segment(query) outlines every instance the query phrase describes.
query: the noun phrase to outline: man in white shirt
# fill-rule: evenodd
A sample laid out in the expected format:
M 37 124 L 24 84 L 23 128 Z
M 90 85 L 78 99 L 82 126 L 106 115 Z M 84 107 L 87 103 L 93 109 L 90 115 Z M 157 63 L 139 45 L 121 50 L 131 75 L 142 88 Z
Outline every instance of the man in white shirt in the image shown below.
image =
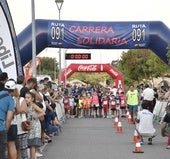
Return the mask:
M 145 89 L 143 91 L 143 101 L 147 102 L 147 103 L 149 107 L 150 112 L 153 112 L 153 108 L 154 110 L 153 106 L 154 92 L 154 90 L 152 88 L 151 89 L 147 83 L 145 86 Z
M 136 129 L 139 134 L 139 135 L 141 138 L 141 145 L 143 142 L 143 137 L 149 137 L 148 140 L 148 144 L 151 145 L 152 145 L 152 139 L 155 135 L 156 130 L 155 129 L 153 125 L 153 113 L 152 113 L 148 110 L 148 106 L 147 102 L 143 102 L 142 105 L 142 110 L 138 112 L 136 120 Z

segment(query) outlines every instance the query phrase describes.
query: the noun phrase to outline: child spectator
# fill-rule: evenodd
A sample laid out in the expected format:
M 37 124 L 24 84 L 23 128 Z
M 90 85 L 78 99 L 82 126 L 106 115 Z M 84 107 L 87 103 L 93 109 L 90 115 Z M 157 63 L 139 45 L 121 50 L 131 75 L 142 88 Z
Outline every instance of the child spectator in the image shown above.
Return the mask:
M 32 123 L 32 129 L 29 131 L 28 136 L 28 147 L 30 147 L 30 159 L 35 159 L 36 155 L 36 148 L 40 147 L 42 145 L 41 136 L 41 126 L 40 121 L 39 119 L 45 115 L 45 112 L 35 104 L 35 97 L 34 93 L 30 92 L 27 92 L 25 95 L 25 100 L 27 104 L 28 108 L 28 113 L 27 117 Z

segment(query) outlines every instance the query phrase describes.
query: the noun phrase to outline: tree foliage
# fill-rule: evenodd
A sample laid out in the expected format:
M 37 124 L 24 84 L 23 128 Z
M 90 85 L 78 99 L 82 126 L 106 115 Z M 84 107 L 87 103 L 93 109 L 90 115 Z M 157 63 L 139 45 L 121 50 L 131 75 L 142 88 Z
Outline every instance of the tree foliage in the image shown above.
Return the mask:
M 168 70 L 169 72 L 169 66 L 167 65 L 150 50 L 144 49 L 139 50 L 133 49 L 134 50 L 130 50 L 127 52 L 123 52 L 120 60 L 118 68 L 120 72 L 124 75 L 126 84 L 134 83 L 134 82 L 138 84 L 144 79 L 148 80 L 154 77 L 159 77 L 164 76 L 164 75 Z
M 103 73 L 92 73 L 94 72 L 90 73 L 77 73 L 79 72 L 75 73 L 70 77 L 67 79 L 71 81 L 71 80 L 76 79 L 81 80 L 83 82 L 94 85 L 101 85 L 99 84 L 107 81 L 109 81 L 110 85 L 111 84 L 115 81 L 106 73 L 101 72 Z
M 41 60 L 41 62 L 37 69 L 37 73 L 38 75 L 43 74 L 50 75 L 53 80 L 54 80 L 54 71 L 56 71 L 56 72 L 57 77 L 59 72 L 58 65 L 58 64 L 56 60 L 55 59 L 55 58 L 46 57 L 42 57 Z

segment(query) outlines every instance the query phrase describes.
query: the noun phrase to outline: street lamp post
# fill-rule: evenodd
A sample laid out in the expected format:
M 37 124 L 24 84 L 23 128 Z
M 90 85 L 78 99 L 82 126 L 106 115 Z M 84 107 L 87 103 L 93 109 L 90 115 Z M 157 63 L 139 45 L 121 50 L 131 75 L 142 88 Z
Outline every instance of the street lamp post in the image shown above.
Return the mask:
M 31 5 L 32 19 L 32 57 L 33 71 L 33 77 L 36 77 L 36 43 L 35 28 L 35 5 L 34 0 L 31 0 Z
M 55 0 L 55 2 L 57 6 L 59 14 L 59 22 L 61 19 L 61 10 L 64 0 Z M 61 48 L 59 48 L 59 80 L 58 82 L 60 85 L 61 81 Z

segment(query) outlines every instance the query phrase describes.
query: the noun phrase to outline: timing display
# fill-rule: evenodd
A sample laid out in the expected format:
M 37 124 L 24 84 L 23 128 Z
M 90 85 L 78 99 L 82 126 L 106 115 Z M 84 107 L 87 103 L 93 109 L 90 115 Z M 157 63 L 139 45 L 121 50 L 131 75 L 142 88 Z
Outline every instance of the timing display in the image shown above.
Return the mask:
M 87 60 L 91 59 L 91 54 L 89 53 L 69 53 L 65 54 L 65 59 L 68 60 Z

